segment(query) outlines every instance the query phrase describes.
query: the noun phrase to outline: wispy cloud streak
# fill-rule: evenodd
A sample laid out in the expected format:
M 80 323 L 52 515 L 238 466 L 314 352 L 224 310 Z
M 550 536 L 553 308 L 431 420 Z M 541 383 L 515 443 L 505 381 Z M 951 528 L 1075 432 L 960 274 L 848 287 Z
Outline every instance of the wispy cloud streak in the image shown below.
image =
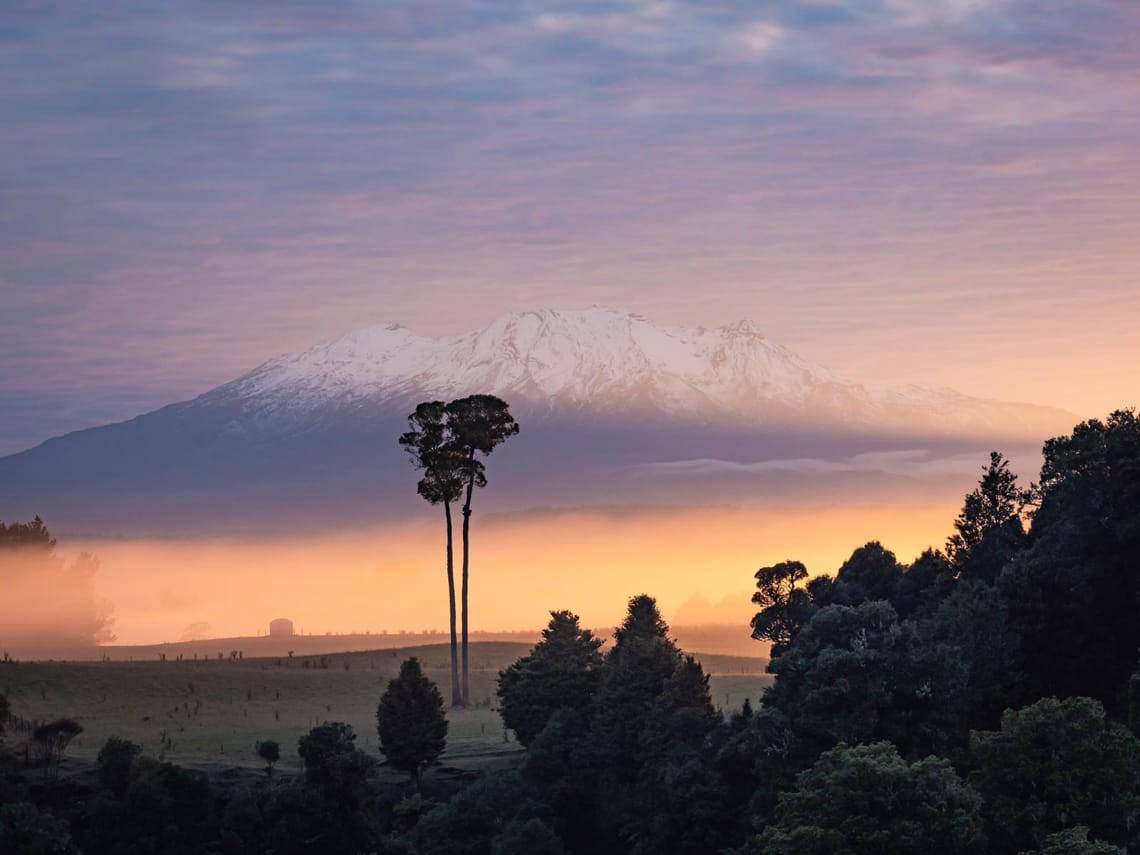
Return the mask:
M 655 462 L 634 467 L 634 475 L 696 477 L 729 474 L 758 475 L 777 473 L 808 475 L 828 475 L 848 473 L 878 473 L 915 478 L 924 478 L 967 475 L 977 472 L 978 454 L 974 452 L 951 454 L 939 454 L 923 449 L 869 452 L 838 459 L 812 458 L 784 458 L 745 462 L 708 458 L 688 460 Z

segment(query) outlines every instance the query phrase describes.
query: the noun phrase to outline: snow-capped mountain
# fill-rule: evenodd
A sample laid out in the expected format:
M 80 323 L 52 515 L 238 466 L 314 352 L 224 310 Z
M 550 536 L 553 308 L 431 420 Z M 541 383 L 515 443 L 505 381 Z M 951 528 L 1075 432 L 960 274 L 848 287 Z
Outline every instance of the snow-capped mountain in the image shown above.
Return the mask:
M 941 434 L 989 432 L 999 435 L 1035 436 L 1071 422 L 1071 415 L 1044 408 L 970 398 L 950 390 L 871 387 L 858 384 L 801 358 L 763 336 L 749 320 L 713 329 L 656 326 L 640 315 L 597 307 L 583 311 L 539 311 L 505 315 L 480 330 L 441 338 L 422 337 L 396 324 L 367 327 L 301 353 L 278 358 L 198 399 L 204 406 L 223 399 L 242 400 L 244 412 L 268 422 L 274 419 L 309 421 L 315 415 L 369 402 L 408 407 L 427 398 L 447 399 L 486 391 L 508 400 L 520 412 L 583 410 L 636 417 L 649 414 L 698 423 L 763 426 L 825 423 L 893 431 L 934 430 Z
M 371 326 L 299 354 L 273 360 L 223 389 L 249 399 L 271 400 L 285 392 L 292 407 L 315 408 L 342 397 L 407 400 L 426 394 L 447 398 L 481 390 L 533 404 L 628 407 L 640 404 L 667 411 L 687 413 L 705 410 L 746 415 L 763 397 L 802 402 L 817 383 L 839 381 L 762 337 L 748 321 L 714 330 L 658 327 L 637 315 L 600 308 L 573 312 L 542 311 L 507 315 L 476 331 L 438 339 L 418 336 L 400 325 Z
M 919 477 L 961 468 L 960 460 L 1019 443 L 1031 447 L 1072 427 L 1078 417 L 1048 408 L 968 398 L 950 390 L 867 387 L 807 362 L 766 338 L 748 321 L 713 329 L 656 326 L 640 316 L 608 309 L 567 312 L 543 311 L 507 315 L 474 332 L 432 339 L 393 324 L 368 327 L 295 355 L 282 356 L 194 399 L 123 422 L 65 435 L 0 460 L 0 518 L 25 518 L 39 512 L 58 529 L 122 532 L 208 530 L 336 524 L 417 511 L 414 474 L 396 440 L 416 402 L 490 392 L 509 401 L 523 432 L 497 453 L 485 508 L 610 503 L 836 499 L 843 491 L 873 498 L 874 489 L 899 491 Z

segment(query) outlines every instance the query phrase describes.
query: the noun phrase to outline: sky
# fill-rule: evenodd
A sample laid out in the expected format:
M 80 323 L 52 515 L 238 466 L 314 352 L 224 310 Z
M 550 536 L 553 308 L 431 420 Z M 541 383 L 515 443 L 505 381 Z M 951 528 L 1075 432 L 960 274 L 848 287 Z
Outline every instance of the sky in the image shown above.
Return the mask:
M 0 21 L 0 454 L 15 452 L 61 432 L 120 419 L 208 390 L 266 360 L 371 323 L 397 321 L 427 335 L 464 331 L 510 311 L 601 304 L 641 312 L 657 323 L 718 325 L 747 317 L 800 355 L 866 381 L 951 386 L 971 394 L 1057 405 L 1089 417 L 1140 402 L 1140 55 L 1140 5 L 1133 0 L 842 0 L 490 2 L 70 2 L 5 0 Z

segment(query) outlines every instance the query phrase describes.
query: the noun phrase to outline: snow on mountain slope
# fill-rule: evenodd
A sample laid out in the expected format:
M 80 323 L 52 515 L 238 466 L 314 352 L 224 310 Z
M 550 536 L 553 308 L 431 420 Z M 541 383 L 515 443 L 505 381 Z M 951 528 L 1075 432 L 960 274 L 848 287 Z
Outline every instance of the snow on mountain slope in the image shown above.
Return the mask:
M 927 500 L 928 480 L 946 477 L 943 460 L 983 459 L 988 449 L 1039 448 L 1042 439 L 1069 431 L 1078 417 L 1051 409 L 974 399 L 947 390 L 870 388 L 808 363 L 766 338 L 746 321 L 715 329 L 657 327 L 639 316 L 598 308 L 575 312 L 546 311 L 506 315 L 480 330 L 441 338 L 424 337 L 396 325 L 368 327 L 296 355 L 282 356 L 204 395 L 120 422 L 60 436 L 0 461 L 0 517 L 28 518 L 37 512 L 70 531 L 134 532 L 219 532 L 336 526 L 420 512 L 419 502 L 411 502 L 416 475 L 396 440 L 416 402 L 487 392 L 504 397 L 523 430 L 495 459 L 495 489 L 487 500 L 500 509 L 651 503 Z
M 969 398 L 953 391 L 907 387 L 898 389 L 864 386 L 807 362 L 762 335 L 748 320 L 717 328 L 658 327 L 639 315 L 598 307 L 581 311 L 543 311 L 509 314 L 476 331 L 439 338 L 422 337 L 397 324 L 365 328 L 299 354 L 280 357 L 198 399 L 200 404 L 237 399 L 247 415 L 259 419 L 305 420 L 318 413 L 367 403 L 408 406 L 429 397 L 446 399 L 486 391 L 507 399 L 520 412 L 545 409 L 602 410 L 611 414 L 664 415 L 688 421 L 762 425 L 821 423 L 880 429 L 929 429 L 944 432 L 994 431 L 1038 436 L 1073 422 L 1071 414 L 1045 408 Z

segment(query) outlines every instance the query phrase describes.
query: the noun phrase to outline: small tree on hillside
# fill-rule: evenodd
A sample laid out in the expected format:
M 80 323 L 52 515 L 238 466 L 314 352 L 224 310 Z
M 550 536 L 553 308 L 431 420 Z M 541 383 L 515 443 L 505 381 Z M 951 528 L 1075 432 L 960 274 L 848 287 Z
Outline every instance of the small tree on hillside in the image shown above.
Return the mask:
M 266 770 L 267 776 L 271 776 L 275 765 L 280 759 L 280 751 L 279 744 L 273 740 L 265 740 L 257 743 L 256 750 L 257 755 L 266 762 Z
M 355 747 L 356 736 L 351 725 L 340 722 L 329 722 L 313 728 L 298 741 L 298 752 L 304 765 L 306 791 L 341 809 L 353 810 L 362 803 L 366 780 L 376 761 Z
M 83 731 L 83 727 L 72 719 L 63 718 L 47 723 L 36 728 L 33 732 L 33 740 L 38 747 L 42 757 L 46 760 L 49 766 L 53 765 L 57 771 L 64 754 L 71 741 Z
M 559 708 L 568 708 L 585 712 L 592 703 L 600 681 L 602 660 L 599 650 L 603 641 L 580 627 L 578 616 L 568 611 L 552 611 L 549 626 L 542 631 L 542 639 L 527 656 L 521 658 L 499 674 L 498 695 L 500 702 L 500 712 L 505 726 L 513 730 L 522 744 L 529 745 Z
M 121 799 L 130 784 L 136 761 L 142 752 L 140 746 L 123 738 L 111 736 L 99 751 L 97 758 L 98 777 L 101 784 Z
M 377 707 L 377 728 L 382 750 L 392 767 L 411 774 L 419 790 L 422 771 L 436 760 L 445 748 L 448 723 L 444 714 L 442 697 L 436 685 L 424 675 L 417 659 L 413 657 L 402 663 L 399 676 L 390 681 Z

